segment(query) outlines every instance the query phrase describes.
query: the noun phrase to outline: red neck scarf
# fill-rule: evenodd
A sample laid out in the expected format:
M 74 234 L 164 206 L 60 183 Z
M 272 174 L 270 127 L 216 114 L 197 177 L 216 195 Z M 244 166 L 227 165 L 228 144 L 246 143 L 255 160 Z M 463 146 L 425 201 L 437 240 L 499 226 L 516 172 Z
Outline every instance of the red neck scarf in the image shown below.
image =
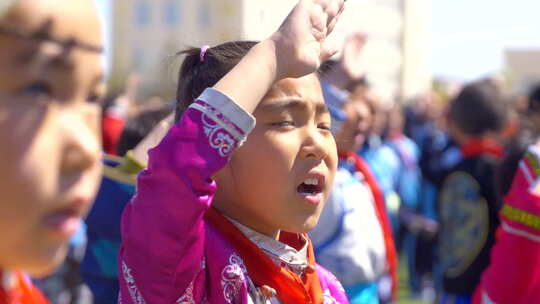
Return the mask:
M 306 304 L 323 304 L 323 295 L 322 290 L 318 276 L 315 270 L 315 259 L 311 241 L 309 241 L 308 248 L 308 261 L 310 265 L 302 278 L 296 274 L 284 268 L 277 265 L 236 227 L 227 219 L 220 214 L 213 208 L 209 208 L 205 216 L 233 245 L 233 246 L 242 258 L 248 272 L 249 276 L 257 286 L 267 286 L 276 290 L 277 296 L 282 303 L 287 304 L 295 304 L 299 303 Z M 299 245 L 299 235 L 282 231 L 280 234 L 280 241 L 293 247 L 297 248 Z
M 464 158 L 469 158 L 484 155 L 488 155 L 497 158 L 502 158 L 503 154 L 503 148 L 501 144 L 497 141 L 493 139 L 489 138 L 473 138 L 460 147 L 462 154 Z
M 15 282 L 13 287 L 9 290 L 5 290 L 0 281 L 0 304 L 49 304 L 49 303 L 37 288 L 36 288 L 26 279 L 22 273 L 17 272 L 13 274 Z M 3 279 L 4 273 L 0 271 L 0 279 Z
M 375 207 L 376 214 L 382 229 L 386 250 L 387 262 L 392 280 L 392 293 L 393 299 L 396 299 L 397 293 L 397 286 L 398 282 L 397 269 L 398 260 L 390 222 L 387 214 L 384 197 L 379 187 L 373 174 L 368 166 L 362 158 L 355 153 L 349 152 L 339 152 L 338 154 L 340 159 L 348 161 L 354 164 L 357 171 L 363 175 L 374 197 Z

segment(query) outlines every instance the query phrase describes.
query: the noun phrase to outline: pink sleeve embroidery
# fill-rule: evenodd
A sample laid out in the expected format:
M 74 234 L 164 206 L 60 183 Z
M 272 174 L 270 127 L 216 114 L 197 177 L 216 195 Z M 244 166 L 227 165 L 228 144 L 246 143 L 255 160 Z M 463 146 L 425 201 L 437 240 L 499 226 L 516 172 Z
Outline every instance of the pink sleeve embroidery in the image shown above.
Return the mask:
M 187 109 L 180 122 L 173 126 L 161 143 L 155 148 L 149 151 L 149 166 L 137 177 L 137 192 L 124 211 L 122 221 L 122 245 L 120 251 L 120 278 L 121 288 L 120 297 L 124 303 L 173 303 L 185 292 L 199 271 L 204 251 L 204 213 L 210 205 L 216 190 L 216 184 L 210 177 L 224 166 L 232 153 L 245 139 L 255 124 L 253 117 L 220 92 L 213 89 L 207 89 L 196 102 Z

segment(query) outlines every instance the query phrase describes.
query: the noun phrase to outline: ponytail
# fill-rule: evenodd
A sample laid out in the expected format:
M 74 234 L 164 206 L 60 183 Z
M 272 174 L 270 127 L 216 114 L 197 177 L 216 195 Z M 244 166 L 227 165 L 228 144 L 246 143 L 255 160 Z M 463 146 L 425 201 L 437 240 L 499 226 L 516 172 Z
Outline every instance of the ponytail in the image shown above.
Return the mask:
M 185 56 L 184 60 L 179 71 L 178 84 L 176 98 L 175 122 L 179 120 L 183 113 L 202 93 L 207 88 L 213 86 L 231 70 L 249 51 L 257 42 L 253 41 L 236 41 L 224 43 L 214 47 L 201 49 L 202 48 L 191 48 L 178 52 L 176 56 Z

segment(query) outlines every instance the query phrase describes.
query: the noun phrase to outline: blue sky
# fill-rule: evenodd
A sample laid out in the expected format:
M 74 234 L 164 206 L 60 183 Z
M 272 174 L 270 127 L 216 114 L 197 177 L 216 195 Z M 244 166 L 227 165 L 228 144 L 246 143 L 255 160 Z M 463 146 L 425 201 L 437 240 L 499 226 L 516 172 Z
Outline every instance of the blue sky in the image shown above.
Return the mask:
M 505 48 L 540 48 L 540 0 L 433 0 L 432 61 L 434 75 L 469 80 L 480 77 L 490 72 L 500 70 L 503 65 L 503 52 Z
M 508 47 L 521 48 L 540 48 L 540 0 L 431 0 L 433 5 L 432 25 L 432 65 L 434 75 L 463 80 L 471 80 L 501 69 L 503 65 L 503 50 Z M 102 11 L 106 14 L 110 14 L 110 0 L 96 0 Z

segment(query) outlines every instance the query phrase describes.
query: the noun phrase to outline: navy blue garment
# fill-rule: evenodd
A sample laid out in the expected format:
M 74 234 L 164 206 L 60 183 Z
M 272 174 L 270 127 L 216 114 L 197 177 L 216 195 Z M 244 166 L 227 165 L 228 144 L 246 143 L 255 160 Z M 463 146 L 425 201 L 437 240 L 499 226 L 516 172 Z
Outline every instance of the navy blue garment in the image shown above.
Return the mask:
M 81 273 L 83 280 L 92 291 L 95 303 L 117 303 L 119 288 L 117 277 L 117 258 L 121 240 L 120 226 L 122 211 L 133 195 L 135 190 L 135 186 L 130 176 L 117 170 L 122 159 L 107 157 L 104 160 L 104 172 L 100 188 L 93 206 L 86 220 L 88 242 L 85 255 L 81 267 Z

